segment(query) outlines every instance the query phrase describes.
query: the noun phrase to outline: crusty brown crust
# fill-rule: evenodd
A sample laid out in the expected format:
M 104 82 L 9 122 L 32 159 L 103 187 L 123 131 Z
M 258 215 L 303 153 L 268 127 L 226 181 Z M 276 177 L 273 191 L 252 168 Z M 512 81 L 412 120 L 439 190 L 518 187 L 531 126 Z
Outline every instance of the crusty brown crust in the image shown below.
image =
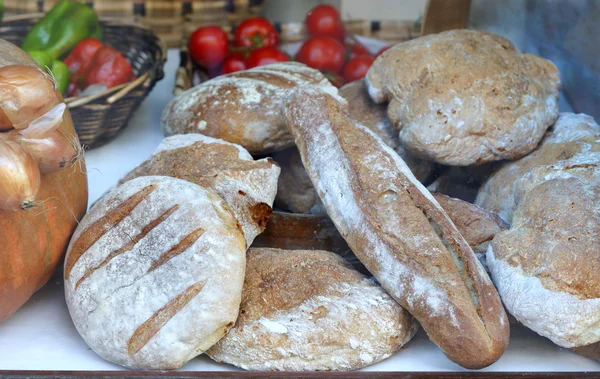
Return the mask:
M 506 159 L 517 159 L 532 151 L 558 116 L 559 72 L 551 62 L 533 55 L 519 53 L 509 40 L 492 34 L 471 30 L 452 30 L 442 33 L 429 35 L 399 44 L 387 50 L 376 59 L 365 77 L 371 97 L 378 103 L 388 102 L 388 118 L 400 131 L 400 140 L 407 149 L 418 156 L 447 165 L 465 166 Z
M 355 370 L 377 362 L 393 354 L 413 336 L 417 327 L 416 321 L 404 310 L 377 284 L 356 271 L 342 258 L 332 252 L 316 250 L 286 250 L 262 248 L 251 248 L 247 255 L 247 267 L 240 313 L 235 325 L 224 338 L 207 352 L 213 359 L 251 370 L 309 371 L 320 370 Z
M 596 343 L 584 346 L 576 347 L 572 349 L 575 353 L 595 360 L 600 362 L 600 343 Z
M 398 132 L 390 123 L 387 116 L 387 105 L 374 103 L 370 98 L 363 79 L 349 83 L 340 88 L 339 94 L 348 101 L 348 110 L 351 116 L 367 127 L 376 134 L 402 158 L 409 167 L 417 179 L 423 183 L 428 182 L 436 166 L 435 163 L 421 159 L 406 150 L 401 144 L 398 136 Z
M 218 77 L 200 84 L 177 96 L 168 104 L 163 113 L 161 122 L 163 131 L 166 135 L 189 133 L 200 133 L 241 145 L 253 154 L 264 154 L 293 146 L 293 139 L 280 116 L 281 99 L 288 89 L 298 85 L 314 84 L 326 88 L 335 89 L 327 79 L 317 70 L 296 62 L 286 62 L 263 66 Z
M 374 134 L 350 117 L 346 109 L 332 97 L 316 88 L 303 87 L 292 89 L 284 102 L 283 113 L 288 126 L 294 135 L 304 164 L 331 218 L 356 255 L 389 293 L 420 322 L 432 341 L 437 344 L 450 359 L 467 368 L 481 368 L 495 362 L 506 348 L 509 333 L 508 322 L 497 292 L 471 249 L 431 194 L 416 180 L 402 160 Z
M 232 208 L 242 227 L 248 247 L 252 244 L 253 239 L 264 230 L 272 210 L 273 201 L 277 190 L 277 181 L 280 169 L 271 158 L 255 160 L 241 147 L 227 142 L 198 134 L 190 134 L 167 137 L 152 156 L 130 172 L 118 184 L 142 176 L 162 175 L 182 179 L 199 185 L 213 191 L 223 198 Z

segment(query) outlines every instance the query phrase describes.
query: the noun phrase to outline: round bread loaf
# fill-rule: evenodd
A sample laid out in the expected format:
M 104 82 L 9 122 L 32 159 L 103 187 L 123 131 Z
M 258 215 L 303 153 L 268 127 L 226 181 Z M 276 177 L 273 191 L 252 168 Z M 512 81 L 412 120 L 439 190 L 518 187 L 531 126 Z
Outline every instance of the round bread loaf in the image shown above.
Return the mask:
M 558 116 L 558 99 L 560 80 L 557 68 L 547 60 L 517 51 L 510 41 L 495 35 L 473 30 L 454 30 L 429 35 L 399 44 L 387 50 L 374 61 L 365 78 L 371 98 L 379 103 L 389 102 L 387 112 L 391 123 L 400 130 L 399 137 L 403 146 L 417 156 L 448 165 L 465 166 L 506 159 L 517 159 L 532 151 Z
M 112 190 L 93 206 L 77 228 L 68 249 L 64 270 L 66 302 L 76 328 L 87 344 L 104 359 L 126 367 L 140 369 L 176 369 L 203 352 L 224 336 L 237 319 L 245 270 L 245 242 L 240 226 L 228 205 L 217 195 L 199 186 L 183 180 L 166 177 L 150 176 L 131 180 Z
M 207 352 L 213 359 L 251 370 L 308 371 L 319 370 L 349 370 L 358 369 L 379 361 L 393 354 L 415 334 L 418 324 L 377 284 L 356 271 L 342 258 L 331 252 L 315 250 L 285 250 L 261 248 L 248 250 L 247 272 L 244 285 L 240 315 L 235 325 L 226 336 Z
M 383 104 L 374 103 L 370 98 L 364 80 L 359 80 L 347 84 L 340 88 L 339 95 L 347 100 L 348 104 L 348 110 L 351 116 L 364 125 L 376 134 L 402 158 L 418 180 L 425 184 L 428 182 L 436 166 L 433 162 L 421 159 L 406 150 L 401 144 L 398 136 L 398 132 L 390 123 L 387 116 L 387 107 Z
M 264 230 L 272 211 L 272 207 L 276 192 L 280 167 L 270 158 L 255 160 L 242 146 L 199 134 L 174 135 L 165 138 L 150 158 L 128 173 L 119 183 L 141 176 L 168 176 L 186 180 L 213 191 L 229 204 L 241 225 L 248 247 L 252 244 L 254 238 Z
M 513 214 L 525 193 L 543 180 L 541 173 L 560 161 L 569 159 L 579 154 L 586 153 L 600 152 L 600 127 L 590 116 L 583 114 L 561 113 L 560 117 L 548 132 L 536 150 L 522 159 L 504 164 L 485 182 L 479 191 L 475 203 L 480 206 L 496 213 L 507 222 L 511 222 Z M 535 180 L 531 173 L 537 170 L 541 172 Z
M 337 89 L 317 70 L 295 61 L 268 65 L 217 77 L 196 86 L 175 97 L 166 107 L 162 116 L 162 128 L 165 135 L 192 133 L 200 133 L 238 144 L 242 146 L 255 155 L 281 150 L 294 145 L 293 139 L 280 115 L 281 100 L 289 88 L 309 84 L 317 85 L 326 91 L 337 94 Z

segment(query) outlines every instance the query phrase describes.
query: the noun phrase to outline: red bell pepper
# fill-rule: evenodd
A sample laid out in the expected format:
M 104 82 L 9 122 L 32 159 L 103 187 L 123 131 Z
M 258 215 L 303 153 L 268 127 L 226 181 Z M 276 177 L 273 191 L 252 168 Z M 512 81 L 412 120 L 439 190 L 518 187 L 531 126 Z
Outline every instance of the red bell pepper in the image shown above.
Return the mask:
M 68 67 L 72 77 L 75 76 L 79 76 L 86 71 L 93 58 L 96 53 L 103 45 L 101 41 L 91 38 L 82 40 L 80 43 L 79 42 L 69 55 L 65 58 L 64 62 Z
M 127 60 L 119 51 L 107 46 L 102 46 L 96 53 L 85 74 L 83 82 L 84 88 L 92 84 L 103 83 L 109 88 L 128 82 L 135 78 L 130 64 Z

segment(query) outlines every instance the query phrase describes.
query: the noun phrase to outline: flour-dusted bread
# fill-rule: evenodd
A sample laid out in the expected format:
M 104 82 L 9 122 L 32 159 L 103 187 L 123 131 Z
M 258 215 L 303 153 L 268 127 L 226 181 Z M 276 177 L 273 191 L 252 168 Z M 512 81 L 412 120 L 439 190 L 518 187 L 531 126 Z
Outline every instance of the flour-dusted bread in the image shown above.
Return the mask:
M 434 197 L 450 218 L 458 230 L 463 236 L 482 264 L 487 270 L 487 265 L 485 261 L 485 255 L 489 244 L 495 235 L 508 228 L 507 224 L 494 213 L 462 200 L 454 198 L 438 193 L 433 193 Z
M 271 158 L 256 160 L 241 146 L 199 134 L 174 135 L 165 138 L 151 157 L 127 174 L 119 183 L 141 176 L 169 176 L 189 181 L 213 191 L 227 202 L 240 222 L 248 246 L 250 246 L 255 237 L 263 231 L 269 218 L 277 189 L 277 185 L 280 168 Z
M 469 246 L 433 196 L 420 184 L 400 157 L 371 131 L 352 118 L 344 106 L 331 96 L 315 87 L 293 88 L 284 102 L 283 114 L 290 129 L 293 133 L 305 167 L 330 217 L 355 254 L 395 300 L 412 314 L 421 324 L 433 342 L 437 344 L 450 359 L 467 368 L 481 368 L 495 362 L 507 347 L 509 331 L 507 319 L 499 297 L 484 269 Z
M 268 65 L 217 77 L 196 86 L 176 96 L 166 107 L 162 116 L 162 128 L 165 135 L 192 133 L 201 133 L 241 145 L 253 154 L 264 154 L 293 146 L 293 140 L 280 115 L 281 100 L 289 88 L 308 84 L 317 85 L 327 91 L 336 91 L 329 81 L 317 70 L 296 62 L 286 62 Z
M 321 202 L 303 165 L 298 151 L 296 146 L 288 149 L 274 153 L 271 157 L 281 166 L 281 173 L 277 185 L 277 193 L 275 199 L 275 206 L 280 209 L 298 213 L 324 214 L 325 211 Z
M 547 60 L 517 51 L 510 41 L 495 35 L 473 30 L 454 30 L 429 35 L 399 44 L 387 50 L 374 61 L 365 78 L 371 98 L 378 103 L 388 102 L 388 116 L 392 124 L 400 130 L 400 141 L 409 151 L 421 157 L 448 165 L 465 166 L 506 159 L 517 159 L 532 151 L 558 116 L 558 96 L 561 83 L 557 68 Z
M 540 144 L 535 151 L 520 160 L 506 163 L 495 172 L 484 184 L 477 195 L 476 204 L 496 213 L 507 222 L 511 222 L 513 214 L 525 193 L 535 185 L 540 184 L 540 180 L 533 180 L 532 172 L 546 169 L 561 161 L 570 159 L 577 155 L 600 152 L 600 126 L 589 116 L 584 114 L 562 113 L 555 124 L 549 130 Z
M 66 302 L 76 328 L 87 344 L 104 359 L 126 367 L 140 369 L 176 369 L 203 352 L 224 336 L 237 319 L 245 271 L 245 243 L 242 231 L 230 207 L 217 195 L 195 184 L 175 178 L 151 176 L 134 179 L 112 190 L 93 206 L 78 226 L 68 248 L 64 270 Z
M 285 250 L 261 248 L 253 248 L 248 251 L 246 275 L 239 318 L 229 333 L 206 353 L 215 360 L 235 365 L 248 370 L 277 371 L 355 370 L 383 360 L 398 351 L 415 333 L 418 325 L 411 316 L 394 301 L 377 283 L 354 270 L 344 259 L 331 252 L 315 250 Z
M 487 262 L 495 284 L 508 311 L 521 323 L 563 347 L 585 346 L 600 341 L 600 282 L 598 274 L 600 267 L 600 153 L 596 153 L 596 162 L 586 161 L 587 168 L 580 167 L 575 170 L 593 170 L 595 179 L 583 178 L 568 172 L 578 164 L 563 167 L 562 174 L 543 182 L 527 192 L 518 206 L 510 229 L 497 235 L 491 243 L 487 252 Z
M 383 104 L 374 103 L 370 98 L 364 80 L 359 80 L 347 84 L 340 88 L 339 94 L 348 101 L 348 110 L 351 116 L 367 127 L 376 134 L 402 158 L 409 167 L 417 179 L 423 183 L 427 183 L 433 172 L 436 165 L 432 162 L 421 159 L 406 150 L 401 144 L 398 136 L 398 132 L 390 123 L 387 116 L 387 107 Z

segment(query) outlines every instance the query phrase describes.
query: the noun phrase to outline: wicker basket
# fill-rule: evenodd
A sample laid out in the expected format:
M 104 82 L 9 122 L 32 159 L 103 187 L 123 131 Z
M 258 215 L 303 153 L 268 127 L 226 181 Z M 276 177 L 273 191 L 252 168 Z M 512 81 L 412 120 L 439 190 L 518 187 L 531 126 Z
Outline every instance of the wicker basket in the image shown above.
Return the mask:
M 125 24 L 114 21 L 101 21 L 104 31 L 104 43 L 120 51 L 131 63 L 134 74 L 139 78 L 134 81 L 114 87 L 102 93 L 90 96 L 71 98 L 65 100 L 71 112 L 81 143 L 89 147 L 97 147 L 107 142 L 126 126 L 131 116 L 148 94 L 158 80 L 164 78 L 163 67 L 166 60 L 166 51 L 163 43 L 150 29 L 134 24 Z M 0 38 L 7 40 L 14 44 L 19 46 L 32 25 L 44 15 L 42 14 L 31 14 L 7 17 L 0 25 Z
M 210 24 L 226 27 L 243 19 L 259 13 L 262 0 L 77 0 L 85 2 L 93 7 L 101 18 L 125 22 L 135 22 L 151 29 L 163 40 L 168 47 L 178 47 L 185 22 L 191 22 L 198 26 Z M 7 14 L 46 12 L 60 0 L 5 0 L 5 9 Z

